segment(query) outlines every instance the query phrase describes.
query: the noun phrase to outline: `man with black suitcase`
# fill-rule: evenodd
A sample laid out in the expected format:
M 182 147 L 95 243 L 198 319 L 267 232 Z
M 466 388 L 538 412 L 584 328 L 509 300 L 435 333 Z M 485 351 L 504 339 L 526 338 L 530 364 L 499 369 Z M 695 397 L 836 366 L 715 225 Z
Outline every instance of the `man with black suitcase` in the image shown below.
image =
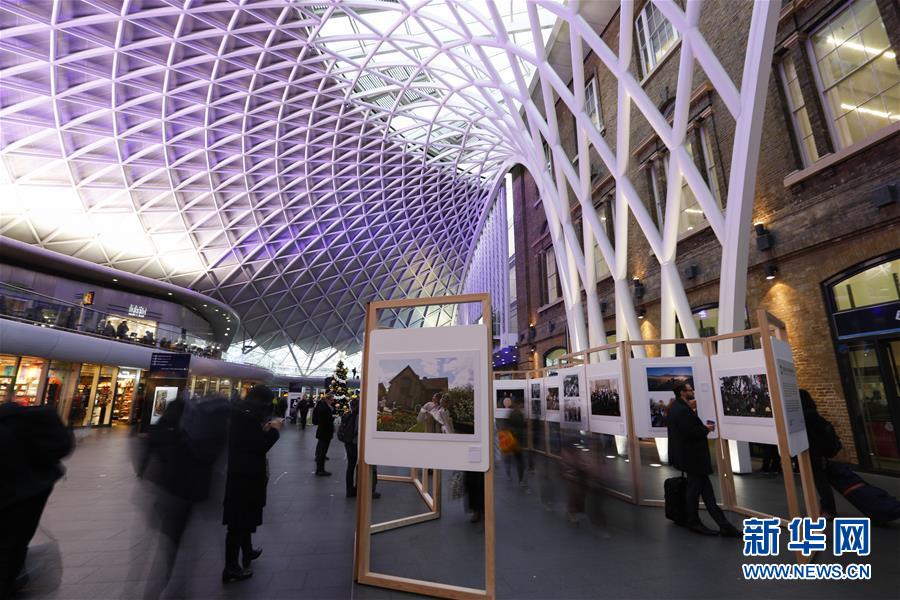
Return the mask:
M 688 383 L 681 383 L 674 389 L 675 397 L 668 409 L 667 421 L 670 463 L 676 468 L 686 473 L 686 482 L 684 499 L 685 525 L 693 532 L 708 535 L 721 535 L 725 537 L 740 537 L 740 531 L 731 524 L 717 504 L 714 491 L 708 476 L 712 473 L 712 465 L 707 440 L 708 434 L 715 430 L 715 423 L 704 424 L 696 414 L 697 403 L 692 385 Z M 701 495 L 709 514 L 719 526 L 718 532 L 705 526 L 699 518 L 699 499 Z

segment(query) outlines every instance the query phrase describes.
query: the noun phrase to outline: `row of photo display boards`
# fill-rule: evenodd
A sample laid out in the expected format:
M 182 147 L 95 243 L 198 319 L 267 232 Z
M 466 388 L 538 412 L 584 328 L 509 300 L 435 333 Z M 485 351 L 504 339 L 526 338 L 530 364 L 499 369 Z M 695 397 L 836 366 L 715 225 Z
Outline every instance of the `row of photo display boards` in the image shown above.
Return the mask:
M 716 423 L 716 428 L 709 438 L 723 437 L 730 440 L 771 444 L 778 444 L 770 387 L 763 350 L 756 349 L 711 356 L 644 358 L 629 359 L 631 391 L 630 403 L 625 389 L 622 364 L 617 360 L 554 369 L 556 374 L 540 378 L 494 381 L 495 416 L 499 419 L 508 418 L 513 403 L 522 403 L 528 419 L 560 424 L 561 428 L 624 436 L 628 434 L 627 411 L 633 411 L 635 434 L 641 438 L 667 437 L 667 407 L 674 398 L 674 389 L 681 384 L 689 384 L 694 390 L 698 415 L 702 421 Z M 794 365 L 789 345 L 773 338 L 773 351 L 790 452 L 793 457 L 808 447 Z

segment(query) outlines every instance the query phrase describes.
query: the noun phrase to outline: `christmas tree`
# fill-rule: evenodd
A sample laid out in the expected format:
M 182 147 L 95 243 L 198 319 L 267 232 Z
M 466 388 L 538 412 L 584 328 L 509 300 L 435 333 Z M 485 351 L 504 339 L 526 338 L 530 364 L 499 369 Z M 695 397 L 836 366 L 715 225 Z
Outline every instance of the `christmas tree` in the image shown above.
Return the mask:
M 338 361 L 329 388 L 329 392 L 332 396 L 334 400 L 334 409 L 337 414 L 342 414 L 349 409 L 349 399 L 347 383 L 347 370 L 342 361 Z

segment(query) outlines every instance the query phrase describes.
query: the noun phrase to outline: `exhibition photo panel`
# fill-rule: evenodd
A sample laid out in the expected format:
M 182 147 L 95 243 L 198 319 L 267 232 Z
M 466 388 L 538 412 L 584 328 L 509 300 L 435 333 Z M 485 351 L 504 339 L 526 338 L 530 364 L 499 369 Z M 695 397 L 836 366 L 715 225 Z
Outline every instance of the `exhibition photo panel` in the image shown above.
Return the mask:
M 716 403 L 720 417 L 719 429 L 721 437 L 731 440 L 769 444 L 777 444 L 777 431 L 775 425 L 769 379 L 766 371 L 765 358 L 762 350 L 747 350 L 738 352 L 716 355 L 711 358 L 714 377 L 714 389 L 716 396 Z
M 562 383 L 561 378 L 557 375 L 544 378 L 544 405 L 547 422 L 559 422 L 560 418 L 561 385 Z
M 527 385 L 525 380 L 494 380 L 494 412 L 495 418 L 502 419 L 508 418 L 515 405 L 525 414 L 526 409 L 526 391 Z
M 530 419 L 537 420 L 543 420 L 543 380 L 539 379 L 529 379 L 527 387 L 528 391 L 527 415 Z
M 483 471 L 489 466 L 489 449 L 485 445 L 490 441 L 491 389 L 489 381 L 487 334 L 484 324 L 463 326 L 410 329 L 384 329 L 370 332 L 367 359 L 365 457 L 367 463 L 377 465 Z
M 632 405 L 635 418 L 635 432 L 640 437 L 667 437 L 667 419 L 669 405 L 675 400 L 675 390 L 683 386 L 688 393 L 692 393 L 697 401 L 697 412 L 702 421 L 715 423 L 717 419 L 707 359 L 702 357 L 676 357 L 632 359 L 631 364 Z M 713 439 L 718 436 L 718 428 L 708 436 Z
M 584 381 L 584 366 L 559 369 L 559 376 L 562 381 L 562 397 L 560 405 L 560 419 L 561 427 L 568 429 L 574 429 L 587 430 L 589 419 L 589 411 L 586 400 L 586 389 Z
M 585 374 L 590 415 L 590 431 L 597 433 L 616 435 L 626 435 L 627 429 L 624 396 L 621 384 L 621 367 L 617 360 L 585 365 Z

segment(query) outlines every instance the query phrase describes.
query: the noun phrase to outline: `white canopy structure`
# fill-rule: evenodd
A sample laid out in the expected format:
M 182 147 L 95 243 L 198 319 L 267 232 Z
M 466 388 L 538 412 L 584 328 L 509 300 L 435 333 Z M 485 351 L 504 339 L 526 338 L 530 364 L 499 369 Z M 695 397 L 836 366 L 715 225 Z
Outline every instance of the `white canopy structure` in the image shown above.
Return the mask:
M 475 0 L 382 0 L 56 1 L 44 3 L 4 0 L 0 2 L 0 217 L 0 234 L 64 253 L 182 285 L 221 298 L 241 315 L 243 348 L 309 373 L 339 352 L 359 351 L 365 303 L 373 299 L 440 295 L 460 291 L 498 180 L 512 164 L 524 164 L 536 178 L 556 246 L 573 344 L 580 347 L 603 341 L 591 262 L 584 260 L 584 246 L 596 240 L 616 282 L 618 330 L 639 338 L 626 272 L 628 214 L 633 214 L 663 268 L 662 336 L 673 335 L 676 313 L 687 336 L 696 332 L 675 267 L 676 230 L 667 223 L 658 230 L 625 174 L 629 159 L 628 127 L 618 126 L 615 141 L 604 138 L 586 113 L 583 56 L 592 50 L 618 79 L 618 122 L 628 124 L 632 108 L 641 112 L 671 153 L 667 211 L 677 216 L 682 174 L 724 249 L 720 330 L 728 331 L 742 314 L 749 212 L 752 203 L 758 141 L 779 1 L 756 3 L 742 80 L 730 79 L 696 27 L 703 1 L 689 0 L 685 11 L 671 0 L 653 1 L 683 38 L 673 123 L 666 122 L 631 73 L 633 3 L 629 1 Z M 684 148 L 686 117 L 695 59 L 708 76 L 737 122 L 726 212 L 719 209 Z M 617 180 L 615 236 L 608 240 L 591 207 L 588 151 L 592 146 Z M 558 97 L 575 115 L 579 132 L 577 167 L 562 150 L 554 105 Z M 622 34 L 618 48 L 606 47 L 592 23 L 610 20 L 618 8 Z M 579 243 L 568 214 L 570 201 L 586 207 L 586 242 Z M 440 311 L 397 315 L 406 325 L 442 323 L 454 316 Z M 568 36 L 570 57 L 547 54 L 551 36 L 557 44 Z M 552 153 L 552 173 L 542 150 L 545 143 Z M 587 291 L 587 312 L 582 308 L 580 282 Z

